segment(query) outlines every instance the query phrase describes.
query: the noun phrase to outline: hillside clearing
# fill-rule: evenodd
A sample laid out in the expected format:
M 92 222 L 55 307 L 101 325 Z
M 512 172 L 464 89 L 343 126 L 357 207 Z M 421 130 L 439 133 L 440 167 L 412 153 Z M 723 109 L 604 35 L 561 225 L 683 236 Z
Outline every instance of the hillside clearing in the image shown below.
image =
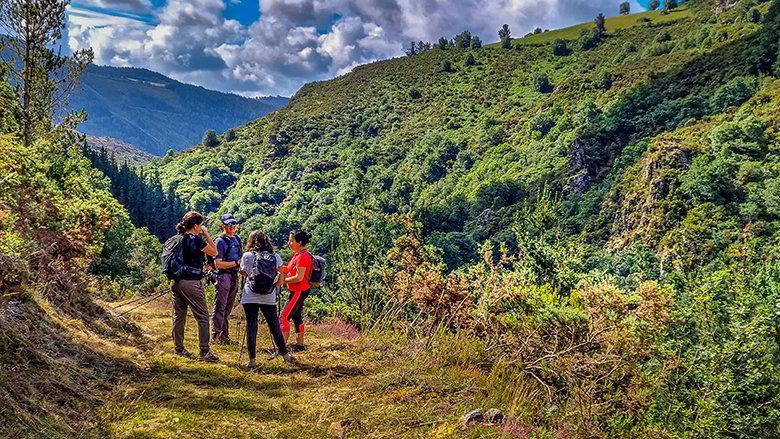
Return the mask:
M 278 360 L 266 361 L 266 352 L 258 352 L 259 367 L 251 372 L 244 369 L 246 352 L 238 363 L 239 346 L 216 346 L 215 351 L 223 361 L 215 366 L 173 356 L 170 338 L 170 311 L 168 303 L 157 303 L 135 315 L 134 319 L 151 340 L 150 349 L 141 354 L 139 361 L 145 364 L 145 371 L 141 376 L 119 383 L 113 397 L 98 413 L 99 434 L 119 438 L 146 438 L 187 437 L 210 438 L 294 438 L 333 437 L 330 427 L 333 422 L 353 420 L 344 437 L 378 438 L 397 437 L 513 437 L 495 427 L 461 430 L 459 418 L 467 410 L 471 410 L 487 376 L 479 370 L 452 368 L 415 370 L 418 364 L 385 341 L 343 335 L 337 325 L 313 325 L 309 340 L 310 350 L 299 355 L 300 366 L 290 367 Z M 196 345 L 195 323 L 191 318 L 187 327 L 187 346 Z M 259 348 L 270 343 L 264 327 L 260 327 Z

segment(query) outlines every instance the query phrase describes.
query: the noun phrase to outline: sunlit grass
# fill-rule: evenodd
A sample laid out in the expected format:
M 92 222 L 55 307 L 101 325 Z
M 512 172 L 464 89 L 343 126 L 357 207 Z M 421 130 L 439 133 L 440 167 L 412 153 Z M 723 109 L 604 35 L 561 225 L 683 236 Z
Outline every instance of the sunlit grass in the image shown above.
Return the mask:
M 665 14 L 660 10 L 644 12 L 626 15 L 622 15 L 606 18 L 605 26 L 608 32 L 612 32 L 641 24 L 639 19 L 651 19 L 650 23 L 661 23 L 673 21 L 689 16 L 691 10 L 686 6 L 680 6 L 669 13 Z M 558 39 L 573 40 L 579 37 L 582 30 L 590 28 L 594 26 L 593 21 L 572 26 L 532 35 L 514 40 L 520 43 L 534 44 L 550 42 Z
M 310 349 L 299 356 L 300 365 L 292 368 L 278 359 L 267 361 L 262 351 L 258 353 L 259 368 L 248 372 L 238 360 L 240 346 L 217 346 L 213 348 L 223 361 L 219 364 L 206 364 L 174 356 L 170 339 L 170 311 L 167 303 L 159 303 L 138 313 L 134 318 L 154 343 L 141 361 L 148 365 L 143 375 L 119 385 L 112 398 L 99 412 L 100 430 L 112 438 L 156 438 L 179 437 L 218 438 L 309 438 L 332 437 L 328 430 L 331 423 L 344 419 L 356 420 L 346 437 L 375 438 L 398 437 L 511 437 L 494 428 L 462 430 L 458 418 L 480 398 L 490 374 L 471 365 L 479 354 L 479 342 L 443 338 L 434 358 L 421 349 L 408 350 L 410 340 L 404 345 L 394 336 L 375 333 L 366 338 L 333 330 L 334 324 L 315 326 L 307 335 Z M 186 346 L 193 352 L 197 346 L 196 323 L 191 319 L 187 321 Z M 262 325 L 257 347 L 262 350 L 269 338 Z

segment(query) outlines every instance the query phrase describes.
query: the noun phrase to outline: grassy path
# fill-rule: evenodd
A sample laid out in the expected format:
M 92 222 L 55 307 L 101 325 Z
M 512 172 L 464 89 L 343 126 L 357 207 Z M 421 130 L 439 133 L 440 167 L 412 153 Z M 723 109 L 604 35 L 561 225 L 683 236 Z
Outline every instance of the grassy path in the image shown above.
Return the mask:
M 150 341 L 138 358 L 143 371 L 139 376 L 120 383 L 113 397 L 98 413 L 104 436 L 123 438 L 156 438 L 179 437 L 206 438 L 316 438 L 339 437 L 381 438 L 396 437 L 510 437 L 493 428 L 460 430 L 458 419 L 473 394 L 478 391 L 469 378 L 475 372 L 466 370 L 439 374 L 436 370 L 418 373 L 413 365 L 388 344 L 367 341 L 342 332 L 339 327 L 314 325 L 308 336 L 309 350 L 299 355 L 300 366 L 288 366 L 279 359 L 267 361 L 265 353 L 258 353 L 259 368 L 249 372 L 238 362 L 239 346 L 216 346 L 215 351 L 222 360 L 222 364 L 206 364 L 173 356 L 170 338 L 170 307 L 161 301 L 135 314 L 134 319 L 143 329 Z M 197 347 L 195 322 L 190 318 L 187 324 L 187 347 L 194 352 Z M 269 346 L 270 340 L 264 327 L 260 328 L 259 347 Z M 341 421 L 352 422 L 343 432 L 334 431 L 332 424 Z

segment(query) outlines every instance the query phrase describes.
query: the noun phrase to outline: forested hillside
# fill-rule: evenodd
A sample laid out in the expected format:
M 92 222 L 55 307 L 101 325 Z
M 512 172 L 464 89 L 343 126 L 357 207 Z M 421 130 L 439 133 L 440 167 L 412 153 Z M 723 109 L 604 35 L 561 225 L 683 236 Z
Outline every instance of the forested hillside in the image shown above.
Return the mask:
M 126 162 L 132 165 L 146 164 L 152 160 L 154 156 L 138 149 L 134 146 L 113 138 L 107 137 L 99 137 L 87 136 L 87 143 L 90 148 L 98 152 L 105 150 L 108 155 L 112 155 L 121 162 Z
M 778 229 L 780 86 L 777 58 L 780 21 L 778 4 L 747 0 L 726 4 L 701 0 L 676 9 L 594 21 L 572 37 L 571 32 L 512 39 L 503 32 L 502 43 L 477 47 L 464 33 L 415 55 L 364 65 L 337 79 L 305 85 L 284 109 L 236 129 L 217 146 L 199 146 L 159 162 L 160 179 L 196 209 L 217 215 L 230 210 L 242 222 L 241 233 L 263 228 L 281 245 L 290 229 L 301 226 L 313 232 L 315 249 L 329 256 L 335 273 L 315 311 L 340 316 L 363 328 L 395 322 L 419 337 L 449 331 L 474 337 L 493 358 L 463 352 L 462 363 L 488 369 L 501 389 L 486 389 L 486 399 L 503 401 L 542 434 L 571 431 L 578 437 L 778 437 L 780 384 L 777 306 L 779 298 Z
M 112 137 L 128 143 L 154 155 L 162 156 L 170 149 L 178 151 L 199 143 L 205 131 L 210 129 L 221 133 L 232 127 L 254 119 L 287 105 L 287 97 L 269 97 L 254 99 L 215 91 L 179 82 L 160 74 L 144 69 L 90 65 L 82 76 L 80 84 L 70 100 L 69 109 L 76 111 L 84 109 L 89 118 L 79 126 L 79 131 L 92 136 Z

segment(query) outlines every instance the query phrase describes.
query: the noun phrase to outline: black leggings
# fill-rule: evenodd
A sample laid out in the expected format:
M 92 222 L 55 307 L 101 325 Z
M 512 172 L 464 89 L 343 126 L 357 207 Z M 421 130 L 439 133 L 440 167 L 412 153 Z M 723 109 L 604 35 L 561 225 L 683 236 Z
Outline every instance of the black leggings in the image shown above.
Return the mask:
M 278 352 L 281 356 L 288 354 L 286 345 L 280 328 L 276 305 L 258 304 L 251 303 L 249 304 L 242 304 L 246 315 L 247 337 L 247 347 L 250 360 L 256 357 L 256 342 L 258 330 L 258 310 L 262 312 L 263 316 L 267 323 Z

